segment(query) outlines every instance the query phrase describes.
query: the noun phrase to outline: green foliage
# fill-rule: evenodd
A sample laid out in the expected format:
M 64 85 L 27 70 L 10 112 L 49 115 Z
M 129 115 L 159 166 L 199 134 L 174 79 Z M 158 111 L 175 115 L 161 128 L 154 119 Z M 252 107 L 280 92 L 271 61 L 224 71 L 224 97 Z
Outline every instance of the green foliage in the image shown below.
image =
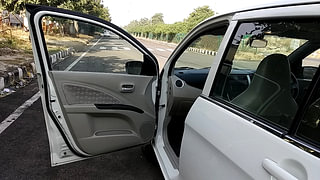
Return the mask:
M 187 32 L 188 32 L 198 24 L 202 21 L 214 15 L 214 12 L 208 7 L 210 6 L 201 6 L 203 7 L 199 7 L 194 10 L 185 21 L 186 25 L 187 24 L 186 28 Z
M 89 0 L 66 0 L 68 1 L 64 1 L 59 5 L 57 6 L 60 8 L 69 9 L 69 10 L 81 12 L 87 14 L 93 15 L 99 17 L 108 21 L 111 21 L 111 19 L 108 8 L 104 8 L 103 5 L 101 5 L 99 1 Z
M 190 14 L 188 18 L 181 22 L 177 22 L 173 24 L 165 24 L 163 20 L 163 13 L 157 13 L 152 16 L 150 20 L 146 18 L 143 18 L 139 20 L 134 20 L 129 23 L 125 28 L 128 32 L 140 36 L 165 40 L 170 42 L 174 41 L 175 37 L 179 42 L 181 39 L 181 34 L 186 34 L 198 24 L 205 19 L 214 15 L 214 12 L 207 6 L 203 6 L 197 8 Z
M 50 6 L 63 8 L 88 14 L 93 15 L 99 17 L 108 21 L 112 21 L 111 20 L 110 14 L 108 8 L 104 8 L 100 3 L 100 1 L 92 0 L 0 0 L 0 6 L 4 9 L 8 10 L 10 12 L 19 13 L 19 11 L 24 10 L 26 4 L 37 4 Z
M 151 18 L 151 24 L 155 25 L 158 24 L 164 24 L 163 15 L 163 13 L 158 13 L 154 14 Z

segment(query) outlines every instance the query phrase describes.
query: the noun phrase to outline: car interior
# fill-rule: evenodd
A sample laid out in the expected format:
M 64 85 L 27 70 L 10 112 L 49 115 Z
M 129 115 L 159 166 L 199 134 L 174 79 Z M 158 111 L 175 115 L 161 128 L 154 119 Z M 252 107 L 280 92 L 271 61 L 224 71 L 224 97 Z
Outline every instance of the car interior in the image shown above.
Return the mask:
M 315 28 L 318 22 L 314 20 L 304 21 L 300 20 L 296 22 L 292 21 L 274 21 L 247 23 L 245 28 L 239 27 L 238 33 L 230 44 L 228 53 L 225 58 L 218 71 L 225 72 L 216 75 L 220 78 L 214 82 L 215 89 L 210 93 L 220 96 L 225 101 L 229 102 L 263 118 L 267 119 L 268 123 L 275 124 L 285 129 L 289 127 L 314 75 L 317 71 L 320 63 L 320 57 L 317 56 L 317 51 L 320 47 L 320 43 L 319 30 Z M 169 77 L 168 88 L 168 106 L 165 126 L 167 126 L 167 138 L 170 146 L 177 158 L 179 157 L 185 119 L 193 103 L 201 93 L 205 83 L 210 67 L 200 68 L 193 68 L 188 66 L 182 67 L 177 65 L 182 58 L 176 59 L 176 65 L 172 67 L 172 72 Z M 192 62 L 201 61 L 201 55 Z M 283 47 L 283 43 L 289 43 L 289 47 Z M 211 56 L 211 62 L 215 59 Z M 187 53 L 194 53 L 187 50 Z

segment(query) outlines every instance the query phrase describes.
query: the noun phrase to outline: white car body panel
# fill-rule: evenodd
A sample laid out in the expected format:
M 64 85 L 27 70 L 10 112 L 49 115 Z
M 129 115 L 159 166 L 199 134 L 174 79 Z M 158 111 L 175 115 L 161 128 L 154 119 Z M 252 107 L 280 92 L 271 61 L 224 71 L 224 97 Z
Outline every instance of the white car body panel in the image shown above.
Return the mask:
M 180 173 L 186 175 L 187 179 L 200 179 L 204 177 L 212 177 L 214 174 L 214 179 L 253 179 L 266 180 L 271 179 L 271 175 L 263 168 L 263 161 L 267 159 L 274 162 L 283 169 L 287 171 L 298 179 L 302 180 L 313 179 L 318 179 L 320 175 L 318 167 L 320 160 L 316 157 L 291 144 L 239 116 L 222 107 L 202 98 L 198 98 L 187 117 L 183 141 L 181 150 L 180 165 Z M 198 171 L 189 171 L 196 168 Z
M 312 155 L 289 143 L 243 118 L 211 102 L 202 98 L 198 98 L 190 110 L 186 119 L 185 129 L 183 137 L 179 162 L 179 176 L 177 177 L 175 172 L 176 170 L 169 161 L 161 161 L 162 157 L 168 158 L 168 154 L 165 151 L 159 152 L 159 147 L 154 147 L 161 167 L 166 179 L 237 179 L 275 179 L 277 175 L 282 174 L 276 179 L 281 179 L 281 177 L 301 179 L 318 179 L 320 175 L 315 165 L 320 163 L 320 159 Z M 245 20 L 264 19 L 287 16 L 287 17 L 310 16 L 310 14 L 319 15 L 320 5 L 302 5 L 298 7 L 281 7 L 269 9 L 264 9 L 238 13 L 233 16 L 228 28 L 221 45 L 210 70 L 202 95 L 209 96 L 210 91 L 222 57 L 236 26 L 238 21 Z M 160 141 L 163 147 L 161 132 L 163 132 L 161 120 L 166 116 L 161 113 L 162 109 L 160 109 L 159 120 L 159 127 L 157 135 L 156 144 Z M 167 81 L 165 77 L 162 81 L 162 92 L 167 92 Z M 164 68 L 164 77 L 168 75 L 166 69 L 170 64 L 170 58 Z M 166 97 L 160 97 L 161 104 L 166 104 Z M 273 162 L 271 169 L 266 166 L 266 162 Z M 217 18 L 224 17 L 219 15 Z

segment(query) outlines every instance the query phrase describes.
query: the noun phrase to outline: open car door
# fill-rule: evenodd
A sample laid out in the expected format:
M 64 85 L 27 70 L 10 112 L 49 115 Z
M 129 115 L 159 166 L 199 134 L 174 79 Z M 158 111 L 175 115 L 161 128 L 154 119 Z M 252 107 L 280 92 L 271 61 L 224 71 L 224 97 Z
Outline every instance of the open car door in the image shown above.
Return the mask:
M 50 146 L 52 166 L 60 165 L 89 157 L 146 143 L 152 140 L 156 126 L 155 121 L 155 99 L 159 70 L 156 58 L 140 43 L 124 31 L 111 23 L 95 17 L 71 11 L 51 7 L 32 5 L 27 5 L 27 15 L 29 22 L 30 34 L 36 66 L 44 113 Z

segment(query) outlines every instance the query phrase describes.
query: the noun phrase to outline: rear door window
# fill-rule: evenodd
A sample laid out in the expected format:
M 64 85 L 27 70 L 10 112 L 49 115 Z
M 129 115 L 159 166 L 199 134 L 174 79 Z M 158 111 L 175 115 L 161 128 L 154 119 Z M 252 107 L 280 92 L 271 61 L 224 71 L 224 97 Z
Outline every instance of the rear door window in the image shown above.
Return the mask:
M 316 31 L 320 34 L 320 29 L 312 29 L 309 27 L 315 27 L 319 24 L 317 20 L 289 20 L 287 21 L 261 21 L 241 23 L 238 28 L 234 36 L 229 44 L 227 52 L 223 59 L 216 76 L 213 87 L 210 94 L 211 97 L 229 103 L 268 124 L 282 128 L 288 129 L 292 123 L 299 106 L 297 98 L 304 96 L 300 94 L 300 88 L 308 89 L 309 83 L 304 84 L 305 87 L 300 87 L 299 82 L 295 74 L 291 69 L 297 69 L 294 65 L 301 65 L 304 58 L 296 59 L 292 59 L 297 63 L 291 64 L 291 54 L 307 54 L 302 47 L 307 43 L 313 44 L 313 47 L 318 46 L 318 42 L 313 35 Z

